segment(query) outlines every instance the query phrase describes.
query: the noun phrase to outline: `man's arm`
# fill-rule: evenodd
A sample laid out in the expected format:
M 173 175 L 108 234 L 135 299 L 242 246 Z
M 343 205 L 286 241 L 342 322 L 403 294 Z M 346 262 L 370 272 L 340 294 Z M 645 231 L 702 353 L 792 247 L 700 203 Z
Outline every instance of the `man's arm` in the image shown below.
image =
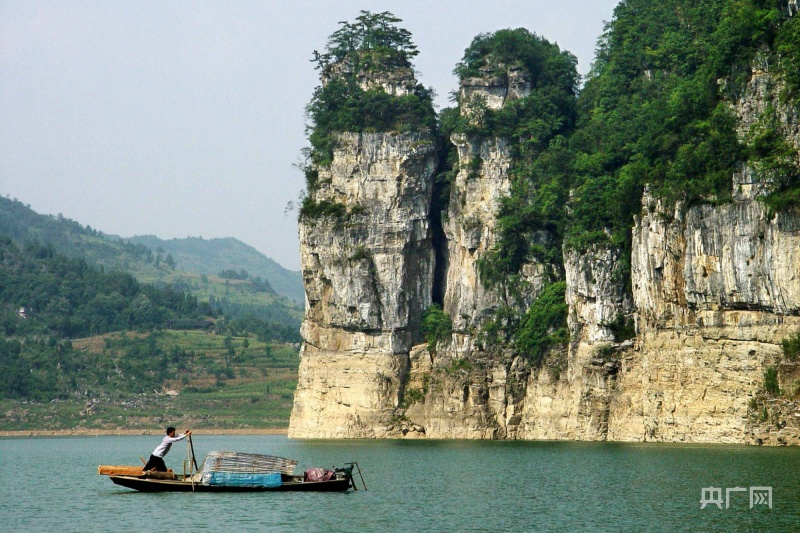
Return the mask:
M 190 436 L 192 432 L 188 428 L 185 432 L 175 437 L 170 437 L 168 436 L 164 438 L 170 443 L 178 442 L 178 441 L 182 440 L 188 436 Z

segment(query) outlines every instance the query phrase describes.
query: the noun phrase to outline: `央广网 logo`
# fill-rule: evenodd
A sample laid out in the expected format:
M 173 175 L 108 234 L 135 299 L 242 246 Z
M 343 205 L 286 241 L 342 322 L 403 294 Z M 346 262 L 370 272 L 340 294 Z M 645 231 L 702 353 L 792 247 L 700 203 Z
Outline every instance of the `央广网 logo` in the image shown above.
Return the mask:
M 715 505 L 720 509 L 724 508 L 729 509 L 733 492 L 748 492 L 748 487 L 729 487 L 724 489 L 724 499 L 723 496 L 723 489 L 719 487 L 706 487 L 701 489 L 701 509 L 705 508 L 709 505 Z M 749 508 L 752 509 L 756 506 L 766 506 L 772 510 L 772 486 L 751 486 L 749 489 Z

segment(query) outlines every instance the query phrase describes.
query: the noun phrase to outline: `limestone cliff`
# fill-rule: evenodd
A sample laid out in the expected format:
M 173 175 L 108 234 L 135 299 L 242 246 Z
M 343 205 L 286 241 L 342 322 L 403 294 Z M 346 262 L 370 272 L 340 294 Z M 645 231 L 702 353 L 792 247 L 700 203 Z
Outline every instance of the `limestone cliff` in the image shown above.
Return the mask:
M 444 311 L 450 315 L 453 325 L 453 335 L 432 355 L 419 348 L 412 352 L 412 378 L 407 390 L 425 392 L 424 402 L 409 402 L 399 426 L 403 434 L 424 432 L 430 438 L 515 438 L 521 419 L 525 386 L 531 370 L 522 358 L 495 352 L 479 339 L 479 329 L 503 305 L 515 307 L 531 303 L 550 276 L 544 265 L 534 263 L 523 265 L 520 283 L 524 285 L 522 303 L 509 298 L 500 287 L 487 288 L 480 278 L 478 261 L 495 245 L 497 216 L 501 198 L 509 194 L 512 159 L 507 141 L 501 138 L 485 138 L 454 135 L 451 140 L 457 148 L 459 164 L 443 225 L 447 246 L 447 263 L 443 301 Z M 492 109 L 497 109 L 530 93 L 530 81 L 516 68 L 506 68 L 503 72 L 489 71 L 484 78 L 470 78 L 462 81 L 461 96 L 466 103 L 476 98 Z M 465 104 L 460 111 L 468 119 L 474 119 L 473 109 Z
M 800 330 L 800 215 L 792 211 L 771 214 L 760 199 L 771 184 L 757 168 L 742 166 L 734 177 L 731 203 L 668 206 L 648 189 L 632 228 L 630 258 L 612 246 L 595 245 L 585 249 L 563 248 L 563 270 L 532 261 L 521 268 L 521 295 L 512 299 L 497 286 L 488 288 L 480 279 L 479 262 L 496 242 L 499 201 L 510 192 L 512 158 L 507 139 L 454 135 L 459 164 L 442 221 L 441 280 L 435 279 L 437 253 L 432 235 L 431 199 L 437 162 L 433 140 L 426 134 L 340 134 L 330 169 L 321 169 L 313 200 L 339 206 L 334 214 L 300 221 L 303 272 L 307 298 L 299 381 L 290 428 L 291 437 L 390 437 L 542 439 L 800 444 L 800 405 L 764 394 L 766 368 L 778 368 L 781 388 L 791 388 L 800 375 L 797 365 L 782 360 L 781 341 Z M 550 282 L 565 281 L 569 343 L 566 350 L 550 350 L 542 364 L 533 364 L 504 346 L 487 343 L 482 329 L 503 305 L 523 311 Z M 779 98 L 780 82 L 764 69 L 755 69 L 744 91 L 731 104 L 742 140 L 769 114 L 778 119 L 780 136 L 800 149 L 800 113 Z M 514 68 L 462 80 L 461 95 L 464 102 L 479 100 L 495 110 L 530 93 L 530 80 Z M 438 283 L 442 307 L 452 320 L 452 334 L 431 350 L 421 343 L 420 318 L 431 302 Z M 467 105 L 461 110 L 469 120 L 476 119 Z M 387 91 L 398 91 L 393 83 L 380 85 Z
M 303 338 L 299 379 L 290 426 L 291 437 L 337 437 L 384 436 L 398 404 L 408 367 L 408 353 L 412 345 L 420 340 L 419 320 L 423 310 L 430 305 L 434 263 L 428 217 L 436 159 L 432 138 L 427 134 L 340 134 L 331 167 L 320 169 L 319 186 L 311 199 L 342 207 L 335 214 L 302 219 L 299 228 L 303 277 L 306 290 L 306 314 L 301 331 Z
M 632 283 L 638 329 L 637 350 L 624 358 L 611 411 L 612 423 L 607 437 L 616 440 L 651 440 L 707 442 L 800 443 L 800 412 L 796 406 L 773 400 L 774 425 L 758 419 L 756 409 L 766 367 L 781 365 L 781 340 L 798 331 L 800 324 L 800 219 L 795 212 L 770 214 L 759 199 L 766 185 L 755 178 L 751 169 L 745 167 L 733 177 L 733 203 L 719 206 L 703 205 L 667 213 L 659 201 L 645 193 L 642 214 L 636 219 L 633 232 Z M 797 112 L 776 101 L 780 86 L 769 73 L 755 70 L 741 99 L 735 103 L 740 135 L 745 135 L 772 104 L 782 118 L 783 137 L 799 147 Z M 790 363 L 784 369 L 787 377 L 797 373 Z

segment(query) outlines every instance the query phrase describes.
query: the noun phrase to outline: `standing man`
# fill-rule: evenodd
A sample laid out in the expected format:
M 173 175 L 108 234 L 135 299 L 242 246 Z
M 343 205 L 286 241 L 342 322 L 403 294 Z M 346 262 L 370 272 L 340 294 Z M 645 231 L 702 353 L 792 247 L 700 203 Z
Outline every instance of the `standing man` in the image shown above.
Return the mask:
M 152 453 L 149 459 L 143 469 L 145 471 L 153 471 L 166 472 L 167 468 L 163 459 L 164 457 L 170 450 L 172 443 L 177 442 L 191 435 L 191 430 L 187 430 L 183 433 L 177 436 L 175 434 L 176 430 L 173 426 L 166 429 L 166 434 L 161 443 Z

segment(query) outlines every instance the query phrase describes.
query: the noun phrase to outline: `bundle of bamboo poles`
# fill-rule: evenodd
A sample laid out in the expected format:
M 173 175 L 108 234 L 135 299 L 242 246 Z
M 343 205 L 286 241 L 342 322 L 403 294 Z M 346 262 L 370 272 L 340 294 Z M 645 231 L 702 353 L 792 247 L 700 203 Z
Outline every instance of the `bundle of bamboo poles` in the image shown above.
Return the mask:
M 275 456 L 236 452 L 213 451 L 208 453 L 204 462 L 203 472 L 249 473 L 272 473 L 279 472 L 290 476 L 298 462 L 294 460 Z

